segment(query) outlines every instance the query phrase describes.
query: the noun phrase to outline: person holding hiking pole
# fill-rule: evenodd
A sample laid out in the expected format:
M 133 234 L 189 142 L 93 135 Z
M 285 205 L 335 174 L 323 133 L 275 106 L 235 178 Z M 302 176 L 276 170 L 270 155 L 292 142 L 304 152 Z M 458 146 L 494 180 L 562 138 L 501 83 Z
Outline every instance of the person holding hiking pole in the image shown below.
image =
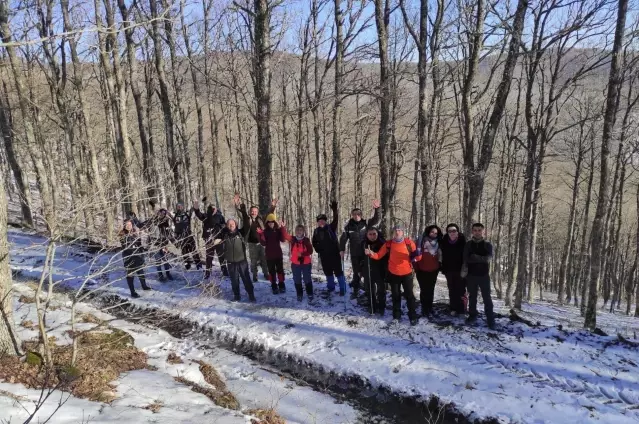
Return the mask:
M 410 323 L 412 326 L 417 325 L 418 319 L 416 311 L 415 298 L 413 291 L 413 283 L 414 277 L 412 263 L 421 260 L 421 257 L 416 250 L 415 243 L 405 236 L 404 227 L 397 225 L 394 229 L 393 239 L 385 243 L 377 253 L 369 249 L 364 250 L 366 255 L 375 260 L 379 260 L 388 254 L 389 256 L 388 271 L 388 279 L 391 285 L 391 289 L 393 305 L 393 318 L 397 323 L 401 317 L 401 290 L 403 289 L 406 301 Z
M 388 255 L 379 260 L 373 260 L 368 256 L 364 256 L 361 260 L 361 267 L 364 278 L 364 288 L 367 294 L 367 298 L 370 303 L 370 310 L 371 314 L 376 313 L 383 317 L 386 306 L 386 277 L 388 265 Z M 362 252 L 369 250 L 373 252 L 379 252 L 386 242 L 379 233 L 378 229 L 374 227 L 368 227 L 365 238 L 361 242 Z
M 361 266 L 365 257 L 362 246 L 368 227 L 376 227 L 380 221 L 380 201 L 374 200 L 372 205 L 374 212 L 373 217 L 368 220 L 362 218 L 363 214 L 361 209 L 356 208 L 351 211 L 351 218 L 346 225 L 340 239 L 340 254 L 343 261 L 345 255 L 346 243 L 350 243 L 350 253 L 353 275 L 351 285 L 353 290 L 350 298 L 356 298 L 359 292 L 362 273 Z

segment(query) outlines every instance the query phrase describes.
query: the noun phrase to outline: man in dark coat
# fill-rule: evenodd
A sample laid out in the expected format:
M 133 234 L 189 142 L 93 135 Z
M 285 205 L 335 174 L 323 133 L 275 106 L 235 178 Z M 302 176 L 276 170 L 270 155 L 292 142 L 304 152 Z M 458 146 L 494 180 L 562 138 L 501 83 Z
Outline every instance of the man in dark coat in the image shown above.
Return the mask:
M 314 250 L 319 254 L 322 267 L 327 279 L 327 287 L 329 294 L 335 290 L 335 278 L 337 278 L 340 289 L 340 296 L 344 296 L 346 291 L 346 283 L 343 271 L 342 263 L 339 251 L 339 244 L 336 232 L 338 223 L 338 205 L 336 201 L 332 201 L 331 206 L 333 217 L 332 223 L 328 224 L 328 217 L 324 214 L 320 214 L 317 218 L 317 226 L 313 233 L 312 242 Z
M 254 287 L 250 277 L 246 253 L 246 246 L 245 239 L 250 227 L 250 223 L 246 213 L 246 207 L 243 203 L 240 207 L 240 211 L 243 211 L 244 220 L 242 228 L 238 229 L 237 222 L 233 219 L 228 220 L 226 226 L 215 241 L 214 244 L 223 246 L 225 258 L 231 280 L 232 288 L 234 296 L 234 301 L 240 301 L 240 292 L 239 281 L 242 280 L 250 301 L 255 303 Z
M 481 290 L 487 324 L 490 329 L 494 329 L 495 323 L 491 294 L 490 273 L 490 265 L 493 255 L 493 247 L 491 243 L 484 239 L 484 226 L 480 223 L 475 223 L 472 227 L 472 239 L 466 243 L 463 256 L 464 258 L 464 268 L 462 271 L 462 277 L 465 273 L 469 294 L 469 316 L 466 321 L 473 324 L 477 318 L 477 303 L 478 291 Z
M 258 264 L 261 268 L 264 276 L 267 280 L 269 276 L 268 266 L 264 247 L 260 242 L 258 229 L 265 230 L 265 224 L 264 220 L 259 214 L 259 209 L 255 206 L 251 206 L 247 213 L 246 206 L 243 211 L 239 208 L 241 202 L 239 194 L 235 194 L 234 203 L 238 212 L 240 212 L 243 222 L 247 217 L 249 220 L 249 227 L 246 236 L 246 241 L 248 245 L 250 264 L 254 282 L 258 282 Z M 277 200 L 273 200 L 270 208 L 267 213 L 269 214 L 274 212 L 277 204 Z
M 186 212 L 183 203 L 178 203 L 176 207 L 176 211 L 172 218 L 174 226 L 175 242 L 176 246 L 181 250 L 182 256 L 185 261 L 185 266 L 187 270 L 191 268 L 192 262 L 195 262 L 196 267 L 198 270 L 202 268 L 200 257 L 197 251 L 195 240 L 191 230 L 191 217 L 194 211 L 193 208 Z
M 152 252 L 156 265 L 159 281 L 174 280 L 170 272 L 171 266 L 168 261 L 169 257 L 168 245 L 174 240 L 171 228 L 171 223 L 166 209 L 162 208 L 151 218 L 143 223 L 143 227 L 150 233 L 149 244 L 152 248 Z
M 442 253 L 442 265 L 440 271 L 446 277 L 449 293 L 450 309 L 453 316 L 465 314 L 466 306 L 466 286 L 465 281 L 461 275 L 463 260 L 463 254 L 466 243 L 465 236 L 460 232 L 457 224 L 451 223 L 446 228 L 446 232 L 440 244 L 440 248 Z
M 133 220 L 129 219 L 125 221 L 123 229 L 119 234 L 121 244 L 123 248 L 122 255 L 124 265 L 126 272 L 126 279 L 132 298 L 136 298 L 140 297 L 134 287 L 134 277 L 137 275 L 143 290 L 152 290 L 148 285 L 147 287 L 144 271 L 145 262 L 140 233 Z
M 220 266 L 224 276 L 229 276 L 228 271 L 224 256 L 224 251 L 223 246 L 214 244 L 214 240 L 219 237 L 226 224 L 225 219 L 221 212 L 213 205 L 209 204 L 204 214 L 199 210 L 199 202 L 195 200 L 193 207 L 195 214 L 203 223 L 202 237 L 205 242 L 206 254 L 206 269 L 204 279 L 209 278 L 213 262 L 214 255 L 217 255 Z
M 368 221 L 362 218 L 362 210 L 358 208 L 351 210 L 351 218 L 346 225 L 340 239 L 340 254 L 343 260 L 345 254 L 346 244 L 350 243 L 350 253 L 353 275 L 351 285 L 353 289 L 352 296 L 356 297 L 359 291 L 361 279 L 361 265 L 365 257 L 361 242 L 365 239 L 367 228 L 372 227 L 376 227 L 380 221 L 380 213 L 379 215 L 380 202 L 376 199 L 373 203 L 374 215 Z
M 364 290 L 366 291 L 368 303 L 372 301 L 371 307 L 371 311 L 382 316 L 384 315 L 386 306 L 386 278 L 388 263 L 388 255 L 380 260 L 372 260 L 365 255 L 361 260 L 361 271 L 364 278 Z M 377 253 L 386 242 L 375 227 L 368 227 L 365 238 L 361 241 L 362 253 L 367 249 Z

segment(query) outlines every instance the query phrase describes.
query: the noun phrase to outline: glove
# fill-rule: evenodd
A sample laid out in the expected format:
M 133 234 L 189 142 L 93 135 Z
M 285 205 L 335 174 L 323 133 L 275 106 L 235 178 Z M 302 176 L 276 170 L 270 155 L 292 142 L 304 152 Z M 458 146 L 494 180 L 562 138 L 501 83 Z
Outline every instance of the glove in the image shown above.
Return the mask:
M 332 211 L 333 210 L 337 210 L 338 206 L 338 205 L 337 201 L 332 201 L 330 205 Z
M 240 204 L 239 210 L 243 212 L 246 212 L 246 206 L 243 202 L 242 204 Z

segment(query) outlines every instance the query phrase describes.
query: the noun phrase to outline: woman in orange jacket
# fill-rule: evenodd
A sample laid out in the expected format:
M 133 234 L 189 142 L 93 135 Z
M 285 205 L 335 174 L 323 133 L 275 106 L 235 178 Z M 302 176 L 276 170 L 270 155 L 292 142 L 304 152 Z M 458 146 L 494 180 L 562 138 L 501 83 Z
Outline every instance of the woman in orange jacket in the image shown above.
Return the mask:
M 415 297 L 413 291 L 413 271 L 412 262 L 418 262 L 421 258 L 416 249 L 415 243 L 404 235 L 404 229 L 400 226 L 394 227 L 394 234 L 393 239 L 387 242 L 378 252 L 374 252 L 369 249 L 365 249 L 365 254 L 373 259 L 378 260 L 382 259 L 386 254 L 389 254 L 388 271 L 388 281 L 391 286 L 391 290 L 393 306 L 393 317 L 397 322 L 401 317 L 401 290 L 403 289 L 406 300 L 408 310 L 408 314 L 411 325 L 416 325 L 418 321 L 415 304 Z

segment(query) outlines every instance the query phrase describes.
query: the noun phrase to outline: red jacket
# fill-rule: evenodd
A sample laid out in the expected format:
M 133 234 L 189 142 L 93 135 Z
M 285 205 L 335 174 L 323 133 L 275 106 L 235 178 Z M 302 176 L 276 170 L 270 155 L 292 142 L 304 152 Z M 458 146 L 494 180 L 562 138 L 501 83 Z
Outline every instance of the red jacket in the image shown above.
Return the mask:
M 289 236 L 288 239 L 290 243 L 290 255 L 291 263 L 296 265 L 300 265 L 302 264 L 306 265 L 312 263 L 313 246 L 309 238 L 305 237 L 301 240 L 297 240 L 297 238 Z M 303 260 L 301 264 L 299 259 L 301 256 Z
M 277 225 L 272 229 L 267 226 L 264 230 L 258 229 L 257 231 L 260 242 L 265 248 L 265 255 L 267 260 L 275 260 L 284 258 L 280 243 L 284 242 L 288 239 L 288 234 L 285 227 L 280 227 Z

